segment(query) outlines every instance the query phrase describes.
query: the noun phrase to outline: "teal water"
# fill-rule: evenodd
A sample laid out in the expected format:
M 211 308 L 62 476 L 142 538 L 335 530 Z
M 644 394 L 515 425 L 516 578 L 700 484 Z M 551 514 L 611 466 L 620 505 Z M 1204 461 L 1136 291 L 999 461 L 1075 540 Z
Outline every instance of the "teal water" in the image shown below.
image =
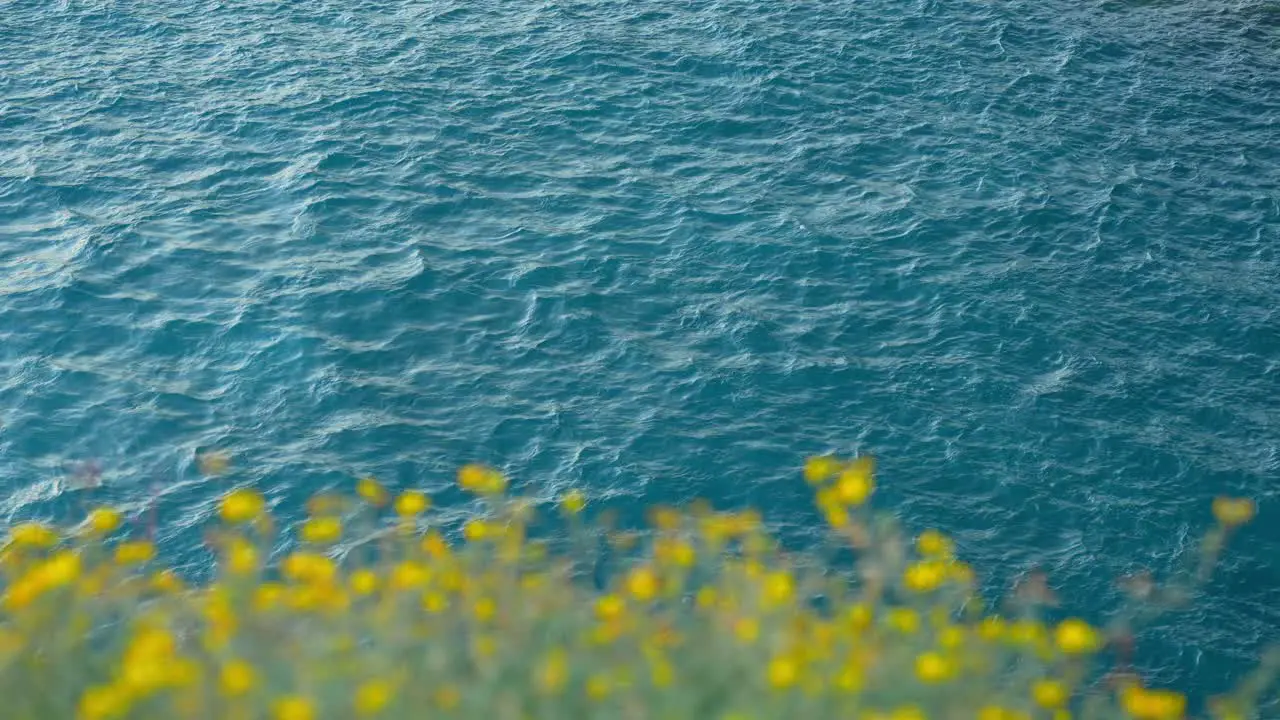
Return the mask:
M 229 484 L 256 483 L 293 519 L 310 493 L 370 471 L 395 486 L 426 486 L 451 513 L 468 509 L 449 481 L 458 464 L 477 459 L 503 466 L 525 491 L 547 498 L 572 486 L 624 510 L 704 496 L 724 506 L 754 504 L 798 543 L 819 523 L 797 470 L 806 453 L 871 452 L 881 457 L 879 502 L 913 526 L 947 530 L 994 589 L 1036 564 L 1047 568 L 1066 605 L 1096 618 L 1115 605 L 1114 576 L 1148 566 L 1162 571 L 1186 560 L 1217 493 L 1252 494 L 1262 509 L 1194 610 L 1171 618 L 1139 639 L 1152 680 L 1218 693 L 1280 632 L 1280 194 L 1280 6 L 1269 2 L 764 2 L 693 0 L 647 2 L 10 0 L 0 6 L 0 509 L 6 518 L 67 516 L 80 502 L 116 502 L 139 516 L 157 493 L 163 552 L 195 574 L 210 561 L 199 543 L 215 499 Z M 202 480 L 192 458 L 210 446 L 234 453 L 234 474 Z M 75 492 L 67 468 L 87 460 L 101 464 L 103 488 Z

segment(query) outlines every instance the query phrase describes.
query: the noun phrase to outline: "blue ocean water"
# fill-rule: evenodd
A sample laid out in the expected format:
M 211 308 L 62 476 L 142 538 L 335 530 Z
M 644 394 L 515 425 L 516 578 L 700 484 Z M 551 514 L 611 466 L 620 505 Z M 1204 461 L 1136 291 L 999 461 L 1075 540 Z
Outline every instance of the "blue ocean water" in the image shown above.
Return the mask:
M 548 498 L 572 486 L 622 509 L 706 497 L 723 506 L 753 505 L 800 543 L 819 524 L 797 469 L 810 452 L 870 452 L 880 457 L 880 502 L 912 526 L 947 530 L 993 588 L 1041 564 L 1068 606 L 1097 618 L 1117 601 L 1113 578 L 1145 566 L 1163 571 L 1187 560 L 1216 493 L 1257 496 L 1262 509 L 1194 610 L 1171 618 L 1139 638 L 1151 679 L 1218 693 L 1280 635 L 1280 234 L 1280 7 L 1273 2 L 985 2 L 509 1 L 7 0 L 0 7 L 0 505 L 5 518 L 65 516 L 82 502 L 114 502 L 140 515 L 157 492 L 163 552 L 194 571 L 209 563 L 200 536 L 217 496 L 231 484 L 256 483 L 293 519 L 310 493 L 371 472 L 397 487 L 425 486 L 450 510 L 467 511 L 450 478 L 458 464 L 477 459 L 504 467 L 524 491 Z M 231 451 L 236 470 L 224 479 L 202 479 L 192 458 L 205 447 Z M 69 462 L 99 462 L 105 487 L 76 495 L 67 479 Z

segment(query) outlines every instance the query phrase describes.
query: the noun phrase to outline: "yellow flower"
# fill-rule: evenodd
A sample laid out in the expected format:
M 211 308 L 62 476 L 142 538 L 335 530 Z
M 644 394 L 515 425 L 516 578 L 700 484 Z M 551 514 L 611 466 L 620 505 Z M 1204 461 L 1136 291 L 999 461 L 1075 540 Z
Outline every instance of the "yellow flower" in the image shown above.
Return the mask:
M 273 704 L 273 720 L 314 720 L 316 715 L 314 703 L 310 699 L 298 695 L 279 698 Z
M 494 535 L 494 529 L 487 522 L 482 519 L 469 520 L 464 526 L 463 531 L 464 538 L 469 542 L 480 542 Z
M 759 635 L 759 623 L 755 618 L 749 617 L 743 617 L 735 620 L 733 627 L 733 632 L 738 639 L 745 644 L 750 644 L 755 642 Z
M 389 498 L 387 490 L 372 476 L 367 476 L 360 478 L 357 482 L 357 494 L 366 501 L 376 507 L 380 507 L 386 504 Z
M 443 558 L 449 554 L 449 546 L 439 532 L 435 530 L 430 530 L 423 538 L 421 542 L 421 549 L 429 556 L 435 558 Z
M 1040 679 L 1033 683 L 1031 691 L 1033 700 L 1041 707 L 1052 710 L 1064 707 L 1070 695 L 1069 689 L 1063 682 L 1051 679 Z
M 937 530 L 927 529 L 916 539 L 916 547 L 919 552 L 926 557 L 949 558 L 953 552 L 953 546 L 951 540 Z
M 834 506 L 823 507 L 823 513 L 828 524 L 833 528 L 839 529 L 848 527 L 851 521 L 851 517 L 847 510 L 842 507 Z
M 946 566 L 936 561 L 927 560 L 910 565 L 904 573 L 903 579 L 905 587 L 915 592 L 927 592 L 935 590 L 943 584 L 947 576 Z
M 987 616 L 982 619 L 978 625 L 977 634 L 983 639 L 990 642 L 998 640 L 1005 634 L 1006 628 L 1006 623 L 1003 618 L 996 616 Z
M 848 506 L 856 506 L 864 504 L 874 490 L 874 482 L 870 474 L 858 468 L 851 467 L 841 473 L 834 487 L 839 500 Z
M 1061 622 L 1056 629 L 1055 638 L 1058 648 L 1064 653 L 1072 655 L 1092 653 L 1101 646 L 1101 639 L 1098 632 L 1085 621 L 1075 618 L 1070 618 Z
M 566 513 L 571 515 L 575 515 L 579 513 L 585 508 L 586 500 L 584 493 L 576 489 L 567 493 L 561 501 L 561 506 Z
M 25 522 L 14 526 L 10 531 L 9 541 L 13 546 L 31 548 L 44 548 L 54 546 L 58 541 L 58 535 L 45 524 L 34 522 Z
M 483 597 L 476 600 L 472 607 L 472 612 L 473 616 L 478 622 L 483 623 L 487 622 L 493 618 L 497 612 L 497 606 L 494 599 Z
M 55 554 L 34 570 L 38 577 L 41 584 L 46 588 L 63 587 L 72 583 L 80 576 L 82 565 L 80 556 L 76 551 L 65 550 Z
M 632 570 L 627 577 L 626 585 L 629 593 L 638 600 L 645 601 L 651 600 L 657 595 L 659 588 L 659 580 L 652 569 L 645 567 L 640 567 Z
M 409 490 L 402 493 L 397 499 L 395 503 L 395 512 L 402 517 L 407 518 L 413 517 L 419 515 L 427 510 L 430 505 L 430 500 L 422 491 Z
M 1136 685 L 1128 685 L 1121 692 L 1122 706 L 1129 715 L 1136 720 L 1182 720 L 1186 709 L 1186 698 L 1181 693 L 1165 690 L 1149 690 Z
M 118 528 L 121 523 L 121 516 L 119 512 L 110 508 L 96 508 L 90 512 L 87 520 L 90 531 L 94 534 L 99 535 L 105 535 Z
M 790 574 L 785 571 L 778 571 L 769 574 L 764 581 L 764 595 L 765 605 L 770 607 L 783 605 L 789 602 L 794 596 L 794 582 Z
M 354 700 L 354 707 L 358 716 L 365 717 L 376 715 L 382 711 L 391 701 L 393 690 L 392 684 L 388 680 L 382 679 L 373 679 L 363 683 L 357 688 Z
M 857 603 L 849 607 L 845 613 L 845 619 L 850 630 L 856 633 L 862 632 L 872 624 L 874 614 L 871 606 L 865 603 Z
M 806 482 L 814 485 L 827 479 L 840 470 L 840 462 L 832 456 L 815 456 L 807 459 L 804 468 L 804 475 Z
M 78 709 L 77 720 L 110 720 L 123 717 L 129 708 L 130 701 L 126 691 L 113 685 L 99 685 L 88 687 L 80 697 Z
M 349 583 L 352 590 L 357 596 L 366 596 L 376 592 L 378 585 L 378 576 L 374 571 L 366 568 L 355 570 L 351 575 Z
M 856 693 L 862 690 L 864 682 L 862 671 L 856 664 L 848 664 L 840 668 L 834 679 L 834 686 L 845 692 Z
M 793 658 L 786 656 L 776 656 L 770 662 L 767 669 L 767 680 L 770 686 L 777 690 L 784 690 L 793 687 L 799 678 L 799 666 Z
M 504 476 L 497 470 L 481 464 L 468 464 L 459 469 L 458 476 L 458 482 L 461 487 L 469 491 L 483 495 L 494 495 L 502 493 L 505 489 L 507 482 Z
M 220 514 L 223 520 L 230 524 L 240 524 L 254 520 L 262 514 L 265 508 L 265 497 L 254 489 L 242 488 L 233 491 L 223 498 L 220 508 Z
M 301 528 L 301 537 L 304 542 L 316 544 L 330 544 L 337 541 L 341 537 L 342 527 L 341 520 L 336 517 L 327 516 L 312 518 L 306 521 Z
M 904 634 L 913 634 L 919 630 L 920 624 L 920 618 L 917 612 L 911 608 L 901 607 L 897 607 L 887 610 L 886 619 L 890 627 Z
M 171 593 L 182 589 L 183 584 L 180 578 L 172 570 L 164 569 L 153 574 L 150 581 L 150 585 L 153 590 L 159 593 Z
M 679 567 L 686 568 L 693 566 L 696 561 L 696 552 L 692 545 L 681 539 L 662 538 L 655 542 L 654 549 L 655 558 L 661 562 Z
M 155 547 L 150 541 L 125 541 L 116 546 L 114 560 L 117 564 L 122 566 L 145 563 L 153 558 L 155 553 Z
M 951 678 L 954 672 L 954 666 L 948 659 L 936 652 L 926 652 L 917 656 L 915 660 L 915 674 L 920 681 L 927 684 L 933 684 L 943 682 Z
M 253 597 L 253 607 L 255 611 L 264 612 L 276 607 L 284 596 L 286 588 L 279 583 L 271 582 L 263 582 L 254 590 Z
M 947 625 L 939 630 L 938 635 L 938 643 L 942 648 L 950 650 L 955 650 L 965 644 L 966 633 L 963 629 L 954 625 Z
M 1222 526 L 1229 527 L 1234 527 L 1242 525 L 1250 521 L 1255 516 L 1256 508 L 1253 500 L 1246 498 L 1236 498 L 1221 496 L 1214 499 L 1212 505 L 1213 515 Z
M 608 675 L 601 672 L 591 674 L 586 682 L 585 691 L 588 697 L 593 700 L 599 701 L 608 697 L 612 689 L 612 685 Z
M 330 583 L 336 575 L 336 567 L 332 559 L 319 553 L 300 551 L 295 552 L 284 558 L 280 566 L 282 574 L 287 578 L 296 582 Z
M 447 609 L 449 605 L 448 597 L 442 592 L 434 590 L 429 590 L 423 594 L 421 602 L 424 609 L 428 612 L 434 614 L 440 613 Z
M 665 688 L 670 686 L 674 680 L 674 670 L 669 661 L 659 657 L 652 660 L 650 664 L 650 679 L 653 685 L 657 688 Z
M 537 677 L 536 681 L 539 689 L 546 693 L 558 693 L 564 686 L 568 678 L 568 659 L 567 654 L 562 648 L 556 648 L 551 651 L 536 668 Z
M 248 663 L 242 660 L 231 660 L 224 664 L 220 673 L 219 686 L 223 694 L 229 697 L 239 697 L 249 692 L 256 685 L 257 677 L 253 667 Z
M 259 552 L 257 547 L 245 538 L 236 537 L 229 540 L 226 547 L 226 559 L 227 569 L 230 574 L 242 576 L 250 574 L 257 571 L 259 567 Z
M 614 620 L 622 616 L 626 609 L 625 600 L 618 596 L 613 594 L 609 594 L 599 598 L 596 602 L 595 610 L 597 618 L 603 621 L 607 621 Z

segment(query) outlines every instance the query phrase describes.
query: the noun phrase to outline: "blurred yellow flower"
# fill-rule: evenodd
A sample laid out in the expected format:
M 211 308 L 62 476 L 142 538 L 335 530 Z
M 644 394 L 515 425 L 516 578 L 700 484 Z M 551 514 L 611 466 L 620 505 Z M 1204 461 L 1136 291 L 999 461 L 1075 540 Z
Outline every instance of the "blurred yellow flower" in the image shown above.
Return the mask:
M 152 559 L 155 554 L 155 548 L 151 542 L 143 540 L 122 542 L 116 546 L 114 557 L 116 564 L 124 566 L 144 563 Z
M 659 582 L 657 575 L 651 568 L 640 567 L 632 569 L 627 578 L 626 585 L 629 593 L 638 600 L 645 601 L 651 600 L 658 594 Z
M 415 490 L 409 490 L 404 492 L 396 499 L 395 506 L 396 513 L 402 517 L 407 518 L 413 517 L 419 515 L 427 510 L 430 505 L 430 500 L 423 492 Z
M 1084 621 L 1076 618 L 1069 618 L 1059 624 L 1055 632 L 1055 640 L 1058 648 L 1065 654 L 1074 655 L 1091 653 L 1097 650 L 1101 645 L 1101 639 L 1097 630 Z
M 431 530 L 426 533 L 421 542 L 421 550 L 430 557 L 438 559 L 449 555 L 449 545 L 437 530 Z
M 874 483 L 870 474 L 859 469 L 850 467 L 841 473 L 834 487 L 838 499 L 847 506 L 858 506 L 866 502 L 874 490 Z
M 316 713 L 313 701 L 303 696 L 294 695 L 280 698 L 274 701 L 272 707 L 274 720 L 314 720 Z
M 81 695 L 78 707 L 77 720 L 112 720 L 123 717 L 130 707 L 130 700 L 127 691 L 115 685 L 96 685 L 88 687 Z
M 586 500 L 584 493 L 576 489 L 567 493 L 561 501 L 561 507 L 568 515 L 575 515 L 581 512 L 585 508 Z
M 427 590 L 423 595 L 421 599 L 422 608 L 429 613 L 436 614 L 440 613 L 448 609 L 449 603 L 448 597 L 442 592 L 435 590 Z
M 494 536 L 496 529 L 483 519 L 474 519 L 469 521 L 464 525 L 463 532 L 464 538 L 469 542 L 475 543 L 483 541 Z
M 1186 697 L 1174 691 L 1145 689 L 1137 685 L 1128 685 L 1121 692 L 1121 703 L 1125 711 L 1135 720 L 1182 720 L 1186 710 Z
M 302 526 L 300 534 L 303 541 L 314 544 L 330 544 L 335 542 L 341 537 L 342 525 L 340 518 L 329 516 L 309 518 Z
M 568 656 L 563 648 L 555 648 L 549 652 L 535 668 L 536 676 L 536 683 L 539 689 L 545 693 L 557 693 L 562 690 L 568 679 Z
M 265 508 L 265 499 L 261 493 L 248 488 L 241 488 L 231 492 L 223 498 L 220 508 L 220 514 L 223 520 L 230 524 L 239 524 L 252 521 L 260 516 Z
M 243 660 L 233 659 L 223 664 L 219 677 L 219 687 L 221 692 L 228 697 L 238 697 L 244 695 L 254 688 L 257 682 L 257 675 L 252 666 Z
M 932 684 L 943 682 L 950 679 L 954 673 L 954 665 L 944 656 L 936 652 L 926 652 L 917 656 L 914 665 L 916 677 L 923 683 Z
M 482 597 L 475 600 L 472 606 L 472 614 L 476 621 L 481 623 L 485 623 L 493 619 L 497 612 L 497 604 L 492 598 Z
M 892 628 L 904 634 L 913 634 L 919 630 L 921 624 L 919 614 L 911 608 L 907 607 L 895 607 L 888 610 L 886 614 L 886 620 Z
M 389 585 L 391 589 L 398 591 L 423 587 L 430 580 L 431 572 L 429 568 L 421 563 L 410 560 L 405 560 L 398 563 L 392 568 L 389 580 Z
M 1006 623 L 1003 618 L 996 616 L 986 616 L 979 622 L 977 630 L 979 637 L 990 642 L 998 640 L 1005 635 L 1007 627 Z
M 752 617 L 742 617 L 735 620 L 733 627 L 733 631 L 738 640 L 746 644 L 754 643 L 759 638 L 759 621 Z
M 1229 527 L 1236 527 L 1247 523 L 1254 517 L 1256 510 L 1255 502 L 1248 498 L 1237 498 L 1221 496 L 1214 499 L 1212 505 L 1213 515 L 1222 526 Z
M 795 660 L 788 656 L 775 656 L 769 663 L 767 670 L 767 680 L 770 686 L 778 691 L 788 689 L 795 685 L 799 678 L 800 670 Z
M 378 577 L 375 571 L 366 568 L 362 568 L 353 572 L 349 580 L 349 584 L 353 592 L 358 596 L 366 596 L 376 592 L 378 585 Z
M 360 478 L 357 482 L 357 494 L 367 502 L 376 507 L 380 507 L 386 504 L 389 499 L 389 493 L 373 476 L 366 476 Z
M 585 691 L 588 697 L 593 700 L 598 701 L 602 700 L 608 697 L 612 690 L 612 684 L 607 674 L 602 672 L 597 672 L 589 676 L 586 682 Z
M 804 479 L 811 484 L 817 484 L 827 479 L 840 470 L 840 462 L 832 456 L 815 456 L 807 459 L 804 466 Z
M 46 525 L 36 522 L 24 522 L 11 527 L 9 534 L 9 541 L 13 546 L 29 548 L 44 548 L 54 546 L 59 539 L 57 534 Z
M 953 546 L 952 541 L 940 532 L 933 529 L 927 529 L 915 541 L 918 552 L 926 557 L 949 558 L 953 553 Z
M 625 600 L 618 596 L 613 594 L 608 594 L 597 599 L 595 607 L 596 616 L 601 620 L 606 621 L 615 620 L 623 615 L 626 608 Z
M 150 585 L 153 590 L 160 593 L 168 593 L 175 592 L 182 589 L 183 585 L 182 581 L 174 571 L 166 569 L 162 569 L 153 574 L 150 581 Z
M 259 553 L 257 547 L 247 539 L 240 537 L 233 537 L 226 543 L 225 558 L 228 572 L 233 575 L 243 576 L 256 572 L 259 567 Z
M 281 572 L 287 579 L 297 582 L 324 583 L 332 582 L 336 574 L 336 566 L 331 558 L 319 553 L 304 551 L 297 551 L 285 557 L 280 566 Z
M 496 495 L 501 493 L 505 490 L 507 482 L 502 473 L 493 468 L 483 465 L 474 463 L 465 465 L 458 471 L 458 483 L 462 488 L 480 495 Z
M 90 512 L 87 520 L 89 528 L 94 534 L 103 535 L 110 533 L 120 526 L 122 518 L 120 513 L 112 508 L 95 508 Z
M 1062 681 L 1051 679 L 1039 679 L 1033 683 L 1030 694 L 1037 705 L 1050 710 L 1061 708 L 1065 706 L 1070 694 L 1069 689 Z
M 927 560 L 911 564 L 904 573 L 903 582 L 907 588 L 915 592 L 930 592 L 941 586 L 947 577 L 947 569 L 945 565 L 933 560 Z
M 777 571 L 769 574 L 765 579 L 763 590 L 763 598 L 766 607 L 776 607 L 789 603 L 794 596 L 795 588 L 793 579 L 787 571 Z
M 393 692 L 393 687 L 390 681 L 383 679 L 373 679 L 364 682 L 357 688 L 353 704 L 358 717 L 370 717 L 378 714 L 389 705 Z

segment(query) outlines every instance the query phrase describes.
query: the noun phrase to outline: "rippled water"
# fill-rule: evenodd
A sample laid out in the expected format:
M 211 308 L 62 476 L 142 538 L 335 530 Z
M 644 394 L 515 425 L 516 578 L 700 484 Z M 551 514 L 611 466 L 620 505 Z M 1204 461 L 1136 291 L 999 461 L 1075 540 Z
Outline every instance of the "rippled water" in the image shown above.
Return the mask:
M 1039 562 L 1052 573 L 1068 606 L 1096 614 L 1113 605 L 1116 573 L 1179 563 L 1207 521 L 1207 499 L 1222 492 L 1259 496 L 1263 521 L 1248 530 L 1195 612 L 1174 618 L 1141 638 L 1154 678 L 1216 693 L 1280 630 L 1280 529 L 1274 517 L 1280 455 L 1280 6 L 1269 2 L 682 2 L 98 1 L 11 0 L 0 7 L 0 509 L 9 517 L 68 513 L 80 500 L 66 482 L 67 462 L 98 459 L 106 486 L 89 494 L 142 512 L 157 483 L 165 552 L 194 568 L 206 563 L 198 530 L 227 482 L 257 482 L 294 518 L 309 493 L 370 471 L 399 486 L 426 484 L 446 506 L 463 507 L 448 481 L 457 464 L 478 458 L 505 467 L 527 491 L 546 497 L 573 485 L 624 508 L 704 496 L 726 505 L 754 503 L 798 539 L 817 523 L 796 467 L 812 451 L 871 452 L 881 456 L 881 500 L 914 527 L 943 527 L 995 586 Z M 237 471 L 229 480 L 201 480 L 192 455 L 206 446 L 234 451 Z

